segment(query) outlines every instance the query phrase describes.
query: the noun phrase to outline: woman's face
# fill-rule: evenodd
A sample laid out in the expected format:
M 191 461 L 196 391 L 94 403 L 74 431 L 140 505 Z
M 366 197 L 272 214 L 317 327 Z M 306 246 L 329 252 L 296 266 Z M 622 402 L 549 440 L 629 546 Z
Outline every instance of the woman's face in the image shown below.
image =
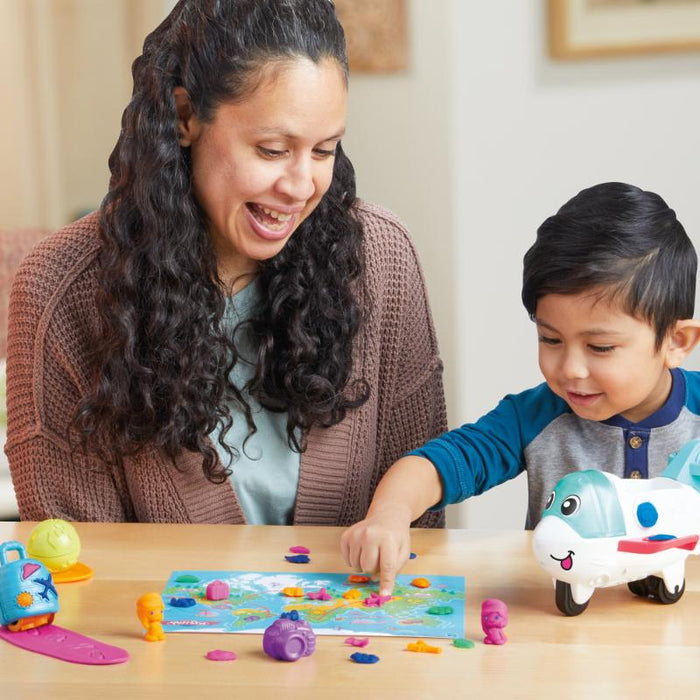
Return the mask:
M 181 146 L 191 146 L 193 188 L 196 198 L 206 213 L 221 279 L 228 285 L 242 275 L 255 271 L 258 262 L 271 258 L 281 250 L 297 228 L 312 212 L 330 186 L 333 172 L 335 149 L 345 130 L 347 89 L 341 67 L 334 59 L 324 59 L 318 65 L 305 57 L 278 64 L 262 73 L 264 77 L 253 93 L 238 103 L 225 103 L 218 107 L 212 121 L 204 124 L 191 114 L 187 93 L 181 87 L 176 90 Z

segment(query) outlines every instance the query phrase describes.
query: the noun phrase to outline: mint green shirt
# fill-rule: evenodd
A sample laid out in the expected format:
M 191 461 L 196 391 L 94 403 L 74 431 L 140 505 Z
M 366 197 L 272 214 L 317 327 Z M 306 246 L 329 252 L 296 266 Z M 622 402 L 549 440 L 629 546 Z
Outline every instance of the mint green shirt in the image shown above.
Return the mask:
M 236 404 L 230 406 L 233 424 L 225 436 L 226 443 L 238 450 L 239 458 L 229 465 L 229 458 L 218 443 L 221 424 L 209 435 L 223 464 L 232 467 L 232 483 L 248 524 L 291 524 L 299 479 L 300 455 L 289 447 L 286 428 L 287 413 L 275 413 L 265 409 L 244 390 L 244 397 L 250 405 L 257 432 L 249 438 L 243 448 L 243 443 L 248 434 L 248 426 L 244 415 Z M 260 283 L 256 280 L 227 300 L 224 323 L 231 332 L 243 320 L 250 318 L 260 299 Z M 255 364 L 256 348 L 247 326 L 238 330 L 235 337 L 239 358 L 230 375 L 231 382 L 240 389 L 253 377 Z

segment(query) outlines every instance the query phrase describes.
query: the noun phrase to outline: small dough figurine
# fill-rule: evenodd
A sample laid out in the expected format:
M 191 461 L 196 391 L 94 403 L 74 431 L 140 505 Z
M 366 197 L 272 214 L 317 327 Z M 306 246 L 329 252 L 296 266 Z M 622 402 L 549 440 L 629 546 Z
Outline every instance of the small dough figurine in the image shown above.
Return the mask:
M 498 599 L 488 599 L 482 602 L 481 614 L 482 628 L 486 635 L 484 639 L 484 644 L 490 644 L 501 645 L 506 643 L 507 639 L 502 630 L 508 624 L 508 613 L 506 604 L 502 601 Z
M 162 641 L 166 638 L 162 625 L 164 607 L 161 596 L 157 593 L 153 592 L 149 592 L 141 596 L 137 602 L 137 615 L 146 632 L 144 639 L 149 642 L 156 641 Z

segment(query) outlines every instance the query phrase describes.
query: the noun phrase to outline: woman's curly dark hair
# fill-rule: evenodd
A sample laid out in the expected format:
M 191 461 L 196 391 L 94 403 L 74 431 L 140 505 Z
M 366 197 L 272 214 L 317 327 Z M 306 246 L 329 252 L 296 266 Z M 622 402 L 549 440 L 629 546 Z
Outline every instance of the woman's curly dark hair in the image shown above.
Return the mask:
M 111 183 L 101 208 L 102 245 L 98 301 L 103 332 L 95 351 L 95 376 L 92 391 L 80 404 L 75 420 L 84 443 L 104 458 L 118 460 L 153 444 L 173 459 L 184 450 L 202 453 L 205 476 L 218 483 L 231 473 L 219 463 L 207 436 L 223 424 L 219 442 L 233 458 L 237 450 L 225 447 L 224 436 L 232 424 L 230 402 L 241 408 L 251 435 L 255 429 L 244 389 L 268 409 L 288 413 L 287 431 L 290 447 L 303 452 L 310 427 L 334 425 L 368 398 L 366 381 L 350 383 L 353 341 L 363 318 L 353 289 L 363 270 L 362 229 L 350 210 L 355 199 L 354 169 L 338 144 L 331 187 L 277 256 L 260 264 L 262 311 L 249 322 L 258 346 L 256 371 L 246 388 L 232 385 L 228 375 L 239 357 L 230 332 L 222 322 L 226 301 L 203 211 L 193 197 L 188 150 L 179 146 L 173 88 L 184 86 L 199 120 L 210 121 L 220 103 L 241 100 L 253 90 L 265 63 L 304 56 L 317 63 L 327 57 L 337 60 L 348 79 L 344 34 L 329 0 L 181 0 L 162 24 L 146 38 L 142 55 L 133 63 L 134 94 L 123 115 L 121 135 L 110 158 Z

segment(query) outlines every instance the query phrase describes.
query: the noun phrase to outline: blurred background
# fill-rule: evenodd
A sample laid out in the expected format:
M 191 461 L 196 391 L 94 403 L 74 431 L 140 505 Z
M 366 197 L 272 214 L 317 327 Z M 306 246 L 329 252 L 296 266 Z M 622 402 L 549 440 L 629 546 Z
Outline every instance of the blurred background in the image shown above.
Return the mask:
M 502 397 L 539 383 L 536 336 L 520 302 L 521 262 L 539 224 L 582 188 L 604 181 L 625 181 L 659 193 L 677 213 L 696 246 L 700 249 L 700 211 L 697 164 L 700 147 L 700 38 L 700 3 L 696 0 L 502 0 L 493 3 L 452 0 L 346 0 L 337 4 L 355 53 L 351 73 L 348 126 L 344 146 L 356 168 L 359 195 L 393 210 L 409 228 L 422 260 L 444 363 L 450 426 L 474 421 Z M 108 183 L 107 158 L 118 136 L 121 113 L 131 93 L 130 66 L 146 36 L 174 5 L 173 0 L 0 0 L 0 80 L 5 104 L 0 114 L 0 266 L 0 325 L 6 322 L 7 284 L 17 257 L 42 232 L 55 229 L 100 204 Z M 523 476 L 449 510 L 448 521 L 452 527 L 521 528 L 526 515 L 526 482 Z M 0 518 L 15 518 L 13 497 L 5 462 L 0 464 Z M 685 365 L 700 370 L 697 352 Z M 0 372 L 0 402 L 4 393 L 4 373 Z M 4 411 L 0 411 L 0 430 L 4 430 Z

